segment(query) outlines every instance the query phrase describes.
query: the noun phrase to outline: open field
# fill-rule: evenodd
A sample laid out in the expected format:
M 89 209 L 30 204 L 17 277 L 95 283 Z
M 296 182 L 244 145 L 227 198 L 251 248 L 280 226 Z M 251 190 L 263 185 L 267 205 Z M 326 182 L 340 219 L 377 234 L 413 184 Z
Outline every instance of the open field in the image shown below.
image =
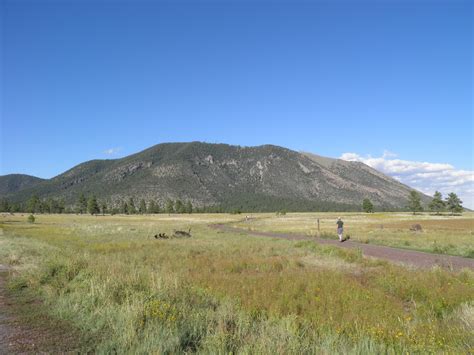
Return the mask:
M 0 216 L 0 264 L 8 265 L 12 271 L 7 287 L 12 294 L 34 293 L 44 304 L 50 316 L 69 323 L 90 339 L 84 349 L 100 352 L 161 353 L 167 352 L 238 353 L 379 353 L 432 352 L 465 353 L 474 351 L 474 274 L 471 269 L 456 272 L 435 268 L 428 270 L 401 267 L 382 261 L 363 258 L 358 251 L 318 245 L 312 242 L 249 237 L 244 234 L 223 232 L 209 228 L 208 224 L 219 223 L 271 231 L 315 234 L 315 214 L 255 215 L 253 221 L 241 222 L 243 215 L 204 215 L 112 216 L 38 215 L 36 223 L 27 224 L 27 215 Z M 428 238 L 443 246 L 450 242 L 458 255 L 465 255 L 472 246 L 472 215 L 450 218 L 388 214 L 343 214 L 346 230 L 354 239 L 366 237 L 368 241 L 423 249 L 419 238 Z M 192 238 L 157 240 L 152 237 L 156 233 L 192 228 Z M 320 214 L 321 232 L 334 233 L 335 214 Z M 424 228 L 423 234 L 405 231 L 406 227 L 419 222 Z
M 408 213 L 376 213 L 372 214 L 356 213 L 293 213 L 278 217 L 273 214 L 258 215 L 248 221 L 241 221 L 232 225 L 239 227 L 259 231 L 311 235 L 318 235 L 317 219 L 320 218 L 320 233 L 321 237 L 336 238 L 336 217 L 341 216 L 344 222 L 345 235 L 350 235 L 351 239 L 358 242 L 376 244 L 425 251 L 440 254 L 456 255 L 474 258 L 474 213 L 470 212 L 459 216 L 419 214 L 415 215 Z M 421 225 L 423 231 L 415 232 L 409 230 L 415 224 Z

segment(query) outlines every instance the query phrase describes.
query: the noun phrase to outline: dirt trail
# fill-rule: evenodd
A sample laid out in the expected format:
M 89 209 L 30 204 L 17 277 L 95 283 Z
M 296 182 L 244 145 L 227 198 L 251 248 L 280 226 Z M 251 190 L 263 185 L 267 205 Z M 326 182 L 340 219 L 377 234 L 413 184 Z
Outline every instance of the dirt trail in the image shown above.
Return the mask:
M 10 270 L 5 266 L 0 263 L 0 354 L 51 353 L 51 354 L 62 353 L 79 353 L 81 338 L 79 333 L 64 322 L 50 318 L 43 312 L 41 302 L 33 298 L 23 298 L 11 295 L 6 289 L 6 281 Z
M 12 329 L 9 324 L 9 320 L 8 316 L 4 313 L 6 308 L 6 301 L 4 293 L 5 282 L 4 280 L 8 269 L 4 266 L 0 264 L 0 354 L 5 354 L 9 353 L 9 338 L 12 333 Z
M 419 267 L 432 267 L 436 265 L 454 270 L 459 270 L 463 268 L 469 268 L 474 270 L 474 259 L 467 258 L 456 256 L 442 255 L 403 249 L 399 249 L 385 246 L 365 244 L 351 241 L 350 240 L 342 243 L 336 240 L 316 238 L 303 235 L 275 233 L 254 231 L 233 227 L 223 224 L 210 225 L 212 228 L 230 232 L 244 233 L 249 235 L 276 238 L 292 240 L 310 240 L 320 244 L 329 245 L 350 249 L 361 249 L 363 255 L 387 260 L 393 262 L 413 265 Z

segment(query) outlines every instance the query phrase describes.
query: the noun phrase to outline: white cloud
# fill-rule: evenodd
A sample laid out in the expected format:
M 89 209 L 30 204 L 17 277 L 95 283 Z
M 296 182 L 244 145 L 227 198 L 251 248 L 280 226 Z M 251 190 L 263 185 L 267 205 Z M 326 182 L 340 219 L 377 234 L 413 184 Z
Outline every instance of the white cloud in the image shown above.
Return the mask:
M 119 153 L 122 149 L 121 147 L 113 147 L 108 149 L 103 152 L 106 155 L 115 155 Z
M 399 156 L 395 153 L 391 152 L 387 150 L 384 150 L 383 156 L 381 157 L 386 158 L 395 158 Z
M 351 161 L 357 161 L 362 162 L 401 182 L 422 192 L 428 195 L 433 195 L 435 191 L 439 191 L 445 196 L 451 192 L 455 192 L 462 200 L 464 206 L 474 209 L 474 171 L 462 170 L 458 170 L 450 164 L 440 163 L 421 162 L 397 159 L 397 155 L 388 151 L 384 151 L 382 157 L 375 158 L 369 155 L 364 157 L 356 153 L 345 153 L 341 155 L 340 159 Z

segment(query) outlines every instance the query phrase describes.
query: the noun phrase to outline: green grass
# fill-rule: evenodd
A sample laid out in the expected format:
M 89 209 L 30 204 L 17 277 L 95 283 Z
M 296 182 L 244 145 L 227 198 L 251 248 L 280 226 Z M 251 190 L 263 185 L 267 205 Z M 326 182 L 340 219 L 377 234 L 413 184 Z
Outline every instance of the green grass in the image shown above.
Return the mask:
M 336 219 L 340 215 L 344 222 L 344 230 L 346 235 L 350 235 L 351 239 L 357 242 L 384 245 L 401 248 L 411 249 L 441 254 L 457 255 L 474 258 L 474 213 L 465 213 L 461 216 L 451 216 L 447 215 L 437 216 L 426 213 L 414 215 L 407 213 L 376 213 L 372 214 L 358 213 L 292 213 L 284 216 L 275 216 L 275 214 L 256 215 L 257 218 L 247 221 L 241 221 L 232 225 L 243 228 L 260 231 L 314 235 L 318 235 L 317 219 L 320 218 L 320 229 L 319 234 L 336 238 Z M 411 225 L 419 224 L 423 227 L 421 232 L 410 231 Z
M 34 224 L 28 224 L 26 216 L 0 217 L 0 263 L 9 264 L 17 271 L 9 286 L 17 292 L 33 292 L 44 301 L 52 316 L 70 323 L 94 339 L 93 347 L 97 352 L 166 353 L 189 352 L 214 353 L 378 353 L 433 352 L 466 353 L 473 350 L 474 276 L 470 270 L 455 273 L 437 268 L 426 270 L 409 269 L 383 262 L 366 259 L 356 250 L 345 250 L 313 243 L 263 238 L 251 238 L 243 234 L 219 232 L 208 227 L 209 223 L 226 222 L 237 224 L 241 216 L 223 215 L 149 216 L 39 216 Z M 154 240 L 153 234 L 191 227 L 193 237 L 188 239 Z M 294 231 L 293 215 L 278 218 L 277 229 L 284 225 L 282 218 L 289 220 L 289 230 Z M 270 215 L 259 215 L 268 218 L 251 222 L 255 226 L 275 219 Z

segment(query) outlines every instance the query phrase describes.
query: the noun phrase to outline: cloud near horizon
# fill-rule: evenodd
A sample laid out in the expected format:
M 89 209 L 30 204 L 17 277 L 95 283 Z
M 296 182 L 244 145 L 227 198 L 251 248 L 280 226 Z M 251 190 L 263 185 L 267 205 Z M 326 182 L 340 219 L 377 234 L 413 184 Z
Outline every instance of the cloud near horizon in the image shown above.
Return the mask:
M 115 155 L 119 153 L 122 149 L 121 147 L 112 147 L 114 148 L 110 148 L 102 152 L 106 155 Z
M 375 169 L 398 180 L 400 182 L 431 196 L 437 191 L 441 192 L 445 198 L 449 192 L 454 192 L 460 197 L 463 202 L 463 206 L 472 209 L 474 208 L 474 171 L 462 170 L 457 170 L 452 165 L 445 163 L 434 163 L 413 161 L 398 159 L 396 154 L 385 150 L 381 157 L 363 156 L 356 153 L 345 153 L 341 155 L 340 159 L 350 161 L 357 161 L 362 162 Z

